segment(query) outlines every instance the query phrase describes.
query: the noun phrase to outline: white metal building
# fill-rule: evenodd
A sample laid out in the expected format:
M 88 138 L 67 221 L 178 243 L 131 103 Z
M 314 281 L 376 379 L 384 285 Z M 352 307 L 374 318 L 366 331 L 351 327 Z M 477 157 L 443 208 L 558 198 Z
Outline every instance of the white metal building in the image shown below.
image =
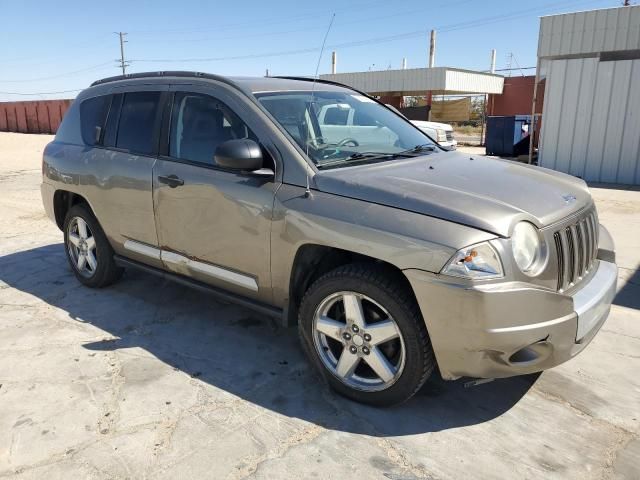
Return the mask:
M 320 78 L 345 84 L 373 95 L 424 95 L 428 90 L 435 94 L 502 93 L 504 78 L 499 75 L 446 67 L 432 67 L 394 70 L 372 71 L 348 73 L 324 74 Z
M 539 73 L 546 81 L 539 154 L 539 164 L 595 182 L 631 184 L 640 184 L 640 5 L 542 17 L 541 22 L 538 49 Z

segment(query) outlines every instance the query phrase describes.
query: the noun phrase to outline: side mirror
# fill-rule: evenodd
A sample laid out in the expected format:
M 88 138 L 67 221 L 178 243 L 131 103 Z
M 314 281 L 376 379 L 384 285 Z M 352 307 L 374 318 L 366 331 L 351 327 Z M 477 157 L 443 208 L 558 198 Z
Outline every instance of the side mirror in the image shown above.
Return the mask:
M 261 170 L 263 166 L 263 159 L 260 146 L 254 141 L 249 139 L 237 139 L 225 141 L 217 147 L 214 156 L 215 163 L 220 167 L 234 170 L 251 172 Z

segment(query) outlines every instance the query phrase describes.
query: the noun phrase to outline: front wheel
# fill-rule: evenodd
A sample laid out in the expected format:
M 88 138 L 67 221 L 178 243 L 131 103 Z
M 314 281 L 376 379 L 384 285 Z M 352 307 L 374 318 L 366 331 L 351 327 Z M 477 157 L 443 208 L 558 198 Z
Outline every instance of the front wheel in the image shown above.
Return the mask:
M 424 322 L 414 299 L 396 273 L 373 265 L 353 264 L 338 268 L 321 277 L 308 289 L 301 303 L 299 325 L 302 344 L 312 362 L 320 371 L 331 387 L 343 395 L 360 402 L 381 406 L 387 406 L 403 402 L 415 394 L 435 369 L 435 360 Z

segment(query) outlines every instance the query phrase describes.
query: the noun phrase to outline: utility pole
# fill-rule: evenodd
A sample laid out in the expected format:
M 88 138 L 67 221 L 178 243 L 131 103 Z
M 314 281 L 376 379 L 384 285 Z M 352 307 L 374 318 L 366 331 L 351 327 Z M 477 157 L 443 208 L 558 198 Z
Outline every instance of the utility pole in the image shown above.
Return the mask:
M 429 65 L 428 63 L 429 68 L 433 68 L 435 65 L 435 60 L 436 38 L 436 31 L 431 29 L 430 40 L 429 61 Z
M 334 51 L 332 53 L 332 59 L 331 72 L 332 74 L 336 74 L 337 70 L 337 53 L 338 52 Z
M 539 56 L 537 61 L 535 78 L 533 88 L 532 102 L 531 117 L 531 123 L 529 131 L 529 142 L 530 140 L 528 159 L 528 163 L 532 164 L 533 159 L 534 147 L 534 141 L 536 137 L 536 129 L 537 125 L 536 110 L 537 103 L 538 85 L 540 82 L 540 74 L 541 62 Z
M 484 93 L 483 98 L 483 103 L 481 127 L 481 145 L 486 145 L 486 141 L 485 136 L 487 119 L 488 105 L 488 95 Z M 492 49 L 490 59 L 490 73 L 495 75 L 496 63 L 496 49 Z
M 124 50 L 124 43 L 128 43 L 127 42 L 124 38 L 127 34 L 126 32 L 113 32 L 119 35 L 120 47 L 121 57 L 119 61 L 121 69 L 122 69 L 122 74 L 125 75 L 126 73 L 126 68 L 129 64 L 129 63 L 125 61 Z
M 407 69 L 407 59 L 406 57 L 402 59 L 402 68 L 403 70 Z

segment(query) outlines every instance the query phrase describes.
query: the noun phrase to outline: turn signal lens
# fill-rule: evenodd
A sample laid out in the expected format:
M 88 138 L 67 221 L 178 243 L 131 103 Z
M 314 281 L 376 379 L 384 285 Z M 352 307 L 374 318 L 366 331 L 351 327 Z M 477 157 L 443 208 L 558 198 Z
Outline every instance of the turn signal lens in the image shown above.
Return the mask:
M 476 279 L 485 279 L 500 278 L 504 275 L 501 262 L 498 253 L 488 242 L 482 243 L 459 250 L 450 260 L 447 265 L 443 268 L 442 273 L 454 276 Z

